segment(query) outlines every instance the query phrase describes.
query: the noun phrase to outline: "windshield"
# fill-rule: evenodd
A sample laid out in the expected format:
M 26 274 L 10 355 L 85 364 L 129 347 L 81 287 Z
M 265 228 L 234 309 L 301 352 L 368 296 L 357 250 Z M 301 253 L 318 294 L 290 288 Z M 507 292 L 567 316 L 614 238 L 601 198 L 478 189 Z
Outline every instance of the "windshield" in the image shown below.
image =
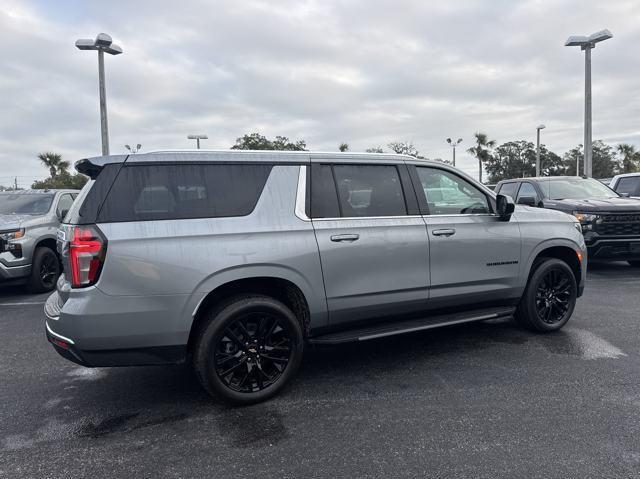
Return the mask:
M 590 178 L 577 178 L 556 179 L 540 182 L 541 187 L 547 197 L 552 200 L 571 199 L 613 198 L 620 195 L 598 181 Z
M 20 194 L 4 193 L 0 195 L 0 214 L 7 215 L 42 215 L 49 211 L 54 195 L 52 194 Z

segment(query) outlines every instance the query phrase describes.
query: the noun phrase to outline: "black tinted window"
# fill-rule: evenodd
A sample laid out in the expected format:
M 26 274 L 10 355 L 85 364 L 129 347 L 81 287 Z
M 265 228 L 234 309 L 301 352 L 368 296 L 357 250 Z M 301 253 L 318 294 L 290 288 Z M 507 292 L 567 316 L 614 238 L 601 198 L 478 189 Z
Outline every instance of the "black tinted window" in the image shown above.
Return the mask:
M 504 195 L 507 196 L 511 196 L 515 201 L 515 196 L 519 183 L 513 182 L 511 183 L 506 183 L 502 185 L 501 186 L 498 192 L 498 194 Z
M 98 221 L 103 222 L 135 221 L 210 217 L 243 216 L 252 212 L 258 200 L 271 169 L 271 165 L 263 164 L 173 164 L 169 165 L 134 165 L 122 167 L 98 215 Z
M 522 182 L 522 186 L 518 192 L 517 199 L 518 200 L 523 197 L 530 197 L 537 201 L 537 193 L 535 187 L 531 184 L 527 182 L 523 183 Z
M 629 195 L 636 196 L 640 191 L 640 177 L 622 177 L 618 182 L 616 186 L 615 191 L 621 194 L 624 193 L 628 193 Z
M 393 216 L 408 214 L 398 171 L 395 166 L 377 165 L 333 165 L 334 173 L 342 217 Z
M 311 218 L 334 218 L 340 216 L 338 202 L 338 198 L 334 180 L 332 170 L 330 165 L 325 165 L 313 164 L 311 168 Z

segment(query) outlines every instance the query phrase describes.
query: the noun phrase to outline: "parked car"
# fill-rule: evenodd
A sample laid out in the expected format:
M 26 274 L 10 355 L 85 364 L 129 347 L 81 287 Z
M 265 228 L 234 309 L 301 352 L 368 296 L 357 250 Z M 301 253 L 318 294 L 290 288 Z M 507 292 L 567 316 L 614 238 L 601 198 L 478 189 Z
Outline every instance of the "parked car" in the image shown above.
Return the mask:
M 640 199 L 640 173 L 628 173 L 618 175 L 613 178 L 610 183 L 609 186 L 619 194 Z
M 586 249 L 577 219 L 559 212 L 515 207 L 510 197 L 498 196 L 460 171 L 438 162 L 424 162 L 407 156 L 340 153 L 208 151 L 161 152 L 87 159 L 76 164 L 77 170 L 91 177 L 61 226 L 58 241 L 65 272 L 45 306 L 47 338 L 62 356 L 84 366 L 112 366 L 191 362 L 203 387 L 213 395 L 239 404 L 264 400 L 279 391 L 296 374 L 306 344 L 332 344 L 366 340 L 474 321 L 515 317 L 520 324 L 538 332 L 556 331 L 566 324 L 583 289 L 586 267 Z
M 0 285 L 17 284 L 26 284 L 30 292 L 45 292 L 54 289 L 61 270 L 60 260 L 56 252 L 56 233 L 61 220 L 70 208 L 78 191 L 74 190 L 18 190 L 0 192 Z
M 609 259 L 626 260 L 631 266 L 640 267 L 640 201 L 623 197 L 597 180 L 589 178 L 568 176 L 528 178 L 501 181 L 496 188 L 497 193 L 514 197 L 517 204 L 559 210 L 574 216 L 580 221 L 590 259 Z

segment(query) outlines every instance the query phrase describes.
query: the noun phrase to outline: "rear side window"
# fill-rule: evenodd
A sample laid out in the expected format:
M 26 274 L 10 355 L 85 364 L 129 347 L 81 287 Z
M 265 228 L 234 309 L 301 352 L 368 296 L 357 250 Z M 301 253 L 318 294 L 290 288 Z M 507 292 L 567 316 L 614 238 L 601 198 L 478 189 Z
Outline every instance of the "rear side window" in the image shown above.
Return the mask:
M 117 222 L 243 216 L 250 214 L 255 207 L 272 168 L 269 164 L 157 164 L 153 165 L 129 165 L 122 168 L 98 214 L 98 222 Z
M 520 200 L 520 198 L 525 197 L 529 197 L 533 198 L 537 203 L 538 197 L 535 187 L 531 184 L 525 181 L 518 192 L 516 202 Z
M 633 196 L 637 196 L 640 192 L 640 176 L 638 177 L 626 177 L 620 178 L 616 186 L 615 191 L 620 194 L 625 193 Z
M 511 183 L 506 183 L 502 185 L 497 193 L 503 195 L 512 197 L 512 199 L 515 199 L 515 196 L 518 185 L 518 183 L 513 182 Z
M 311 168 L 311 218 L 335 218 L 340 216 L 340 212 L 338 202 L 338 198 L 331 165 L 321 164 L 313 164 Z
M 397 167 L 392 165 L 334 165 L 333 168 L 340 209 L 342 217 L 360 217 L 395 216 L 408 215 L 402 186 Z

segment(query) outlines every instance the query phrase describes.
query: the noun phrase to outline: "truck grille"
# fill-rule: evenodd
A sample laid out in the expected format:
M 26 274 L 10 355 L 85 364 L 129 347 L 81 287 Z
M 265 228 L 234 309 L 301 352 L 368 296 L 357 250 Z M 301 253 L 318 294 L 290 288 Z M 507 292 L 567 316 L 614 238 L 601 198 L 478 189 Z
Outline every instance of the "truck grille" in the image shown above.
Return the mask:
M 598 223 L 596 229 L 599 234 L 605 236 L 640 236 L 640 213 L 606 213 L 601 215 L 601 219 Z

